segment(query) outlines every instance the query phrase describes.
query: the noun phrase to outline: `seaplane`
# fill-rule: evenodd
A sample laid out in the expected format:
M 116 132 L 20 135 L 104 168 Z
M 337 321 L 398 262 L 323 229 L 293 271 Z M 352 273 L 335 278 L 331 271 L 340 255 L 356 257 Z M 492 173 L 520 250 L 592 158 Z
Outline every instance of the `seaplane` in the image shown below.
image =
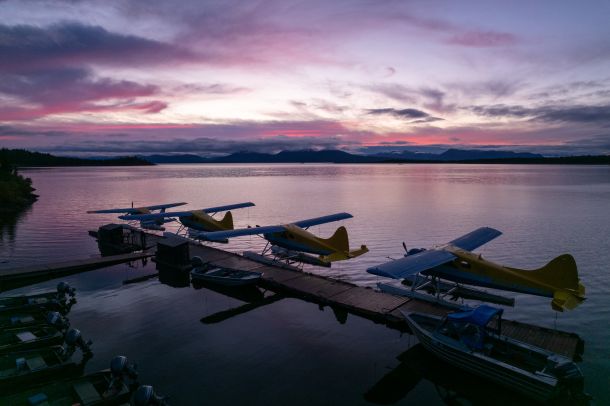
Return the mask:
M 261 254 L 247 252 L 243 254 L 252 259 L 267 263 L 271 262 L 276 263 L 279 258 L 287 263 L 306 263 L 321 266 L 330 267 L 332 262 L 351 259 L 368 252 L 368 248 L 364 245 L 357 249 L 350 250 L 347 229 L 341 225 L 330 238 L 322 238 L 307 231 L 309 227 L 342 220 L 354 217 L 348 213 L 337 213 L 330 215 L 277 225 L 252 227 L 227 231 L 203 232 L 192 234 L 190 238 L 195 238 L 203 241 L 222 242 L 235 237 L 255 235 L 261 236 L 268 241 Z M 272 255 L 273 259 L 269 260 L 268 256 Z
M 131 208 L 118 208 L 86 211 L 90 214 L 112 214 L 135 215 L 151 214 L 153 212 L 159 210 L 159 213 L 165 213 L 166 209 L 186 205 L 186 202 L 179 202 L 175 203 L 171 203 L 156 205 L 137 207 L 133 207 L 133 202 Z M 168 220 L 166 221 L 162 219 L 158 219 L 140 220 L 140 228 L 147 229 L 164 231 L 163 224 L 174 220 Z
M 500 236 L 502 232 L 488 227 L 482 227 L 447 243 L 428 249 L 417 249 L 406 250 L 405 256 L 367 269 L 369 273 L 389 278 L 402 279 L 404 284 L 411 284 L 411 289 L 403 289 L 380 283 L 379 288 L 384 291 L 425 299 L 419 291 L 429 289 L 436 293 L 436 302 L 442 300 L 441 295 L 453 295 L 463 284 L 542 296 L 552 298 L 551 305 L 554 311 L 572 310 L 585 299 L 585 287 L 579 280 L 576 262 L 570 254 L 560 255 L 539 269 L 527 270 L 512 268 L 494 263 L 471 251 Z M 443 281 L 454 282 L 453 286 Z
M 130 214 L 119 216 L 120 219 L 128 221 L 139 221 L 146 224 L 158 222 L 166 222 L 173 221 L 177 218 L 182 225 L 176 234 L 178 234 L 185 228 L 189 229 L 190 233 L 202 231 L 210 232 L 219 231 L 233 230 L 234 226 L 231 210 L 255 206 L 253 202 L 239 203 L 187 211 L 166 212 L 143 214 Z M 212 216 L 220 212 L 226 212 L 222 219 L 217 219 Z

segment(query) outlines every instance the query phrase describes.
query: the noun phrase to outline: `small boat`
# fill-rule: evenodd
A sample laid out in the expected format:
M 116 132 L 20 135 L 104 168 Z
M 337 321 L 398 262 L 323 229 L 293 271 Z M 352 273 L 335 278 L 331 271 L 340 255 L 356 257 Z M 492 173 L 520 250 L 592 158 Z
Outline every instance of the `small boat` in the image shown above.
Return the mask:
M 547 401 L 566 396 L 583 397 L 584 378 L 576 364 L 566 357 L 510 338 L 501 334 L 501 316 L 504 310 L 485 305 L 481 305 L 475 309 L 449 314 L 442 318 L 420 313 L 403 313 L 410 328 L 424 347 L 439 358 L 451 364 L 516 391 L 538 401 Z
M 91 356 L 84 354 L 81 362 L 77 363 L 69 359 L 69 353 L 67 353 L 63 346 L 57 345 L 53 346 L 25 351 L 12 352 L 8 354 L 0 355 L 0 389 L 10 387 L 13 391 L 18 388 L 30 385 L 34 382 L 41 383 L 51 379 L 56 380 L 62 377 L 81 374 L 86 363 Z
M 208 263 L 203 263 L 200 257 L 193 257 L 192 262 L 194 266 L 193 270 L 191 272 L 191 279 L 199 281 L 208 282 L 220 285 L 229 286 L 241 286 L 255 284 L 261 277 L 263 273 L 251 271 L 237 270 L 219 267 L 210 267 Z
M 36 311 L 41 309 L 62 311 L 66 313 L 75 302 L 74 296 L 76 291 L 66 283 L 59 283 L 55 292 L 48 292 L 31 295 L 27 295 L 0 297 L 0 315 L 10 312 Z
M 27 327 L 4 329 L 0 331 L 0 354 L 1 354 L 59 344 L 64 340 L 64 334 L 59 330 L 52 326 L 35 326 L 33 327 Z
M 0 328 L 1 330 L 13 328 L 52 325 L 58 327 L 69 328 L 69 321 L 56 311 L 49 311 L 45 309 L 27 309 L 13 313 L 0 313 Z
M 98 372 L 93 373 L 76 378 L 71 378 L 58 381 L 33 388 L 11 395 L 0 397 L 0 404 L 5 405 L 41 405 L 80 405 L 85 406 L 118 405 L 129 402 L 130 394 L 130 389 L 124 385 L 115 390 L 109 390 L 112 379 L 112 375 L 110 370 L 103 370 Z

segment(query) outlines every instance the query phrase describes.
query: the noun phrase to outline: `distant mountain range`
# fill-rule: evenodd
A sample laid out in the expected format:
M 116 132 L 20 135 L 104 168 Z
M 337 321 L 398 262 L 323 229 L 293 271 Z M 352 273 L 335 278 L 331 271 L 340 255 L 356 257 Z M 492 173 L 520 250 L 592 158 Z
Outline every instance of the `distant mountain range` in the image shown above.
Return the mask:
M 193 154 L 179 154 L 155 155 L 124 157 L 104 157 L 86 158 L 64 157 L 24 150 L 14 150 L 2 148 L 0 152 L 0 162 L 19 167 L 70 166 L 130 166 L 178 163 L 337 163 L 341 164 L 354 163 L 496 163 L 545 164 L 599 164 L 610 165 L 610 156 L 580 156 L 548 158 L 538 154 L 507 151 L 494 151 L 450 149 L 440 154 L 424 153 L 419 153 L 407 151 L 388 153 L 380 153 L 373 155 L 360 155 L 338 150 L 312 150 L 284 151 L 274 154 L 251 152 L 239 152 L 220 157 L 206 158 Z
M 192 154 L 170 155 L 160 155 L 140 156 L 145 160 L 155 163 L 376 163 L 388 161 L 416 161 L 439 162 L 474 161 L 478 160 L 523 158 L 528 159 L 537 159 L 544 158 L 541 154 L 525 153 L 520 153 L 509 151 L 491 151 L 450 149 L 441 154 L 419 153 L 407 151 L 370 155 L 363 155 L 353 154 L 338 150 L 325 150 L 317 151 L 311 150 L 289 151 L 282 151 L 276 154 L 271 154 L 251 152 L 239 152 L 220 157 L 206 158 Z
M 351 154 L 343 151 L 335 150 L 323 150 L 319 151 L 307 150 L 299 151 L 282 151 L 276 154 L 270 154 L 251 152 L 239 152 L 220 157 L 208 158 L 190 154 L 176 155 L 162 155 L 140 156 L 144 159 L 154 163 L 306 163 L 366 163 L 382 161 L 385 158 Z

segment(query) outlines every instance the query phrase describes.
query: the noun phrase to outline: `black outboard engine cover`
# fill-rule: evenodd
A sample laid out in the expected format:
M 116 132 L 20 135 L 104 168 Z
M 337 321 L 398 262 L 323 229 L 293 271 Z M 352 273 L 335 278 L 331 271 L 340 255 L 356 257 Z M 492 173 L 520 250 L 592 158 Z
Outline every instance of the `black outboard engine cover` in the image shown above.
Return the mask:
M 153 387 L 149 385 L 141 385 L 134 394 L 133 399 L 133 405 L 136 406 L 153 406 L 151 405 L 160 406 L 167 405 L 163 397 L 158 396 L 154 391 Z
M 123 356 L 116 356 L 111 360 L 110 367 L 112 375 L 116 378 L 123 377 L 127 377 L 133 380 L 137 378 L 138 374 L 135 368 L 135 365 L 129 363 L 127 357 Z
M 124 370 L 126 369 L 128 364 L 127 359 L 125 356 L 115 356 L 111 361 L 110 365 L 110 369 L 113 376 L 118 376 L 122 375 Z
M 64 282 L 60 282 L 57 286 L 57 292 L 59 297 L 63 299 L 66 295 L 74 298 L 76 289 L 70 286 L 68 283 Z
M 78 329 L 71 328 L 66 334 L 64 339 L 69 351 L 73 352 L 75 347 L 80 348 L 83 353 L 87 355 L 91 353 L 90 345 L 93 343 L 90 340 L 86 342 L 83 340 L 81 333 Z

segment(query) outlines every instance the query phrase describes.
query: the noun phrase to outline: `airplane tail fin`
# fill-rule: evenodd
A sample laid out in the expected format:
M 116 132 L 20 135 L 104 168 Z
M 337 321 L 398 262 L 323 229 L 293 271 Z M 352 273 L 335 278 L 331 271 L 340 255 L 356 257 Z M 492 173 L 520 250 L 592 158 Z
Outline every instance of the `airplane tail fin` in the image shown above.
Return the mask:
M 555 258 L 543 267 L 537 270 L 533 271 L 536 279 L 555 288 L 553 293 L 552 308 L 557 311 L 569 310 L 573 309 L 581 303 L 585 298 L 585 288 L 578 278 L 578 273 L 576 263 L 573 257 L 568 254 L 564 254 Z
M 329 262 L 344 260 L 356 257 L 368 252 L 368 248 L 363 244 L 359 249 L 349 251 L 349 242 L 347 230 L 341 225 L 330 238 L 324 240 L 329 245 L 336 249 L 336 252 L 329 255 L 319 257 L 322 261 Z
M 225 215 L 222 220 L 219 221 L 219 224 L 222 226 L 223 230 L 233 230 L 234 228 L 232 215 L 231 211 L 227 211 Z
M 327 239 L 322 240 L 334 248 L 338 251 L 345 252 L 349 252 L 349 242 L 347 230 L 344 226 L 340 226 L 331 237 Z

